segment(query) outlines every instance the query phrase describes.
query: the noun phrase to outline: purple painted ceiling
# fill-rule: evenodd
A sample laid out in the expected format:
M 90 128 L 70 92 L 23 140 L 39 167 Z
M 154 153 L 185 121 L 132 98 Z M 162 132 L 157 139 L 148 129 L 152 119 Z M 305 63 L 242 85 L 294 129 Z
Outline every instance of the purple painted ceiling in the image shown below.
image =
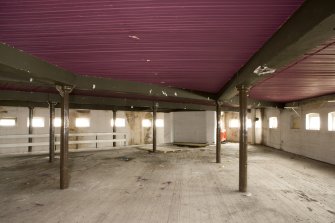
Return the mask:
M 268 79 L 258 84 L 251 90 L 250 95 L 253 98 L 270 101 L 283 102 L 287 102 L 324 95 L 335 92 L 335 37 L 322 44 L 306 54 L 294 63 L 284 68 Z
M 73 72 L 83 75 L 89 75 L 150 83 L 215 93 L 226 84 L 229 80 L 248 60 L 278 29 L 293 13 L 302 4 L 303 0 L 191 0 L 154 1 L 150 0 L 132 1 L 99 1 L 95 0 L 77 1 L 62 0 L 58 1 L 46 0 L 2 0 L 0 10 L 0 41 L 11 45 Z

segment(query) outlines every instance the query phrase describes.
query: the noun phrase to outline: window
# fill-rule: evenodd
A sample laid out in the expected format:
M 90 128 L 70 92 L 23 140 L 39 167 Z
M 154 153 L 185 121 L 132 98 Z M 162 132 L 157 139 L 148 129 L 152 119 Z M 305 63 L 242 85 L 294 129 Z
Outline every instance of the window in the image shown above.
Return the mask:
M 306 130 L 320 130 L 320 115 L 317 113 L 308 113 L 310 114 L 306 114 Z
M 232 128 L 238 128 L 239 126 L 239 120 L 237 119 L 233 119 L 229 120 L 229 127 Z
M 12 126 L 16 126 L 16 118 L 1 118 L 0 121 L 0 126 L 8 127 Z
M 247 127 L 247 128 L 251 128 L 252 127 L 252 123 L 251 119 L 247 119 L 247 125 L 246 123 Z
M 255 124 L 255 128 L 262 128 L 262 123 L 260 119 L 258 118 L 256 118 Z
M 54 127 L 61 127 L 61 118 L 60 117 L 56 117 L 55 119 L 54 117 L 53 123 Z
M 335 131 L 335 112 L 332 112 L 328 113 L 328 130 L 331 131 Z
M 147 119 L 143 119 L 142 122 L 142 127 L 151 127 L 151 120 Z
M 44 118 L 42 117 L 33 117 L 32 122 L 32 127 L 35 127 L 40 128 L 45 126 Z M 27 127 L 29 127 L 29 117 L 27 120 Z
M 156 119 L 156 127 L 164 127 L 164 120 L 162 119 Z
M 116 118 L 115 125 L 117 127 L 125 127 L 126 126 L 125 119 L 123 118 Z M 111 119 L 111 126 L 114 126 L 114 121 L 115 120 Z
M 75 122 L 75 126 L 78 127 L 90 127 L 90 119 L 88 118 L 76 118 Z
M 269 120 L 269 128 L 274 128 L 274 129 L 278 127 L 278 122 L 277 117 L 270 117 Z

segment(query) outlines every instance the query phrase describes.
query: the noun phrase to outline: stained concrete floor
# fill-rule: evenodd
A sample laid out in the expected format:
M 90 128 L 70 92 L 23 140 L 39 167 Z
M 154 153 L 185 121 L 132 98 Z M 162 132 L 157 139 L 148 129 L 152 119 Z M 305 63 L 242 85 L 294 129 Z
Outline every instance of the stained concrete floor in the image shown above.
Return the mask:
M 222 164 L 215 164 L 215 147 L 197 148 L 184 148 L 180 151 L 173 152 L 173 147 L 164 150 L 166 151 L 154 154 L 142 149 L 130 148 L 89 152 L 70 153 L 70 167 L 71 175 L 70 188 L 62 191 L 58 189 L 59 181 L 59 160 L 52 164 L 48 163 L 46 155 L 38 155 L 0 156 L 0 222 L 115 222 L 191 222 L 319 222 L 335 222 L 335 166 L 326 164 L 261 146 L 249 146 L 249 193 L 244 194 L 237 192 L 238 184 L 238 144 L 223 144 Z

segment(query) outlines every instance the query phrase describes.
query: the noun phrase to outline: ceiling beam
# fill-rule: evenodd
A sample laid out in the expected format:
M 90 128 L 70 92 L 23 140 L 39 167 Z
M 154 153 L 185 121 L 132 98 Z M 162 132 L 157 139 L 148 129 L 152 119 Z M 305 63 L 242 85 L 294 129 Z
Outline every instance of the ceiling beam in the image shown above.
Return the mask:
M 319 103 L 332 103 L 330 104 L 335 105 L 335 94 L 330 94 L 328 95 L 320 96 L 306 99 L 300 100 L 299 101 L 291 102 L 285 104 L 285 107 L 296 107 L 308 104 Z
M 171 97 L 180 99 L 211 100 L 216 96 L 213 94 L 193 91 L 153 84 L 143 83 L 121 80 L 117 80 L 113 79 L 79 75 L 65 70 L 24 52 L 3 43 L 0 43 L 0 80 L 5 81 L 12 81 L 24 83 L 32 82 L 37 83 L 47 84 L 51 86 L 60 85 L 69 85 L 74 87 L 79 90 L 100 90 L 119 93 L 145 95 L 143 96 L 164 97 Z
M 274 74 L 261 75 L 261 76 L 254 73 L 255 69 L 260 66 L 266 66 L 270 68 L 278 70 L 283 67 L 290 64 L 310 50 L 318 45 L 334 36 L 335 12 L 335 7 L 334 0 L 306 0 L 303 4 L 294 14 L 263 46 L 234 76 L 221 90 L 217 95 L 216 99 L 224 101 L 224 100 L 228 100 L 238 94 L 235 86 L 242 85 L 253 86 L 258 82 Z
M 104 97 L 84 96 L 74 95 L 70 95 L 70 108 L 77 108 L 96 109 L 107 108 L 121 110 L 136 110 L 151 109 L 153 102 L 152 100 L 124 99 L 120 98 Z M 58 94 L 46 93 L 33 92 L 13 91 L 0 91 L 0 105 L 17 106 L 25 106 L 31 104 L 41 105 L 41 107 L 46 107 L 48 101 L 58 102 L 59 103 L 61 102 L 61 98 Z M 159 109 L 166 110 L 211 110 L 215 111 L 215 106 L 194 104 L 190 103 L 161 102 L 156 102 L 159 104 Z
M 250 108 L 262 108 L 269 107 L 282 108 L 284 107 L 284 103 L 280 103 L 276 102 L 265 101 L 249 98 L 248 97 L 247 103 L 247 107 Z M 225 103 L 235 107 L 239 107 L 239 97 L 237 96 L 235 96 L 228 100 L 224 100 Z

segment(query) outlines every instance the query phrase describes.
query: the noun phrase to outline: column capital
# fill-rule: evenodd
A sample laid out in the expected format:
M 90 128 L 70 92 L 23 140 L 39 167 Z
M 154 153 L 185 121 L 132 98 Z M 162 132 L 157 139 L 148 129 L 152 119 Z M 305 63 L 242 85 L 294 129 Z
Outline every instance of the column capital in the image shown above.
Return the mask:
M 64 93 L 70 94 L 74 88 L 74 86 L 62 85 L 56 85 L 56 88 L 58 92 L 59 92 L 62 97 L 64 96 Z
M 216 103 L 217 106 L 221 106 L 225 103 L 223 101 L 219 100 L 217 100 Z
M 57 105 L 58 102 L 52 101 L 50 101 L 46 102 L 50 105 L 48 106 L 53 105 L 53 106 Z
M 251 86 L 243 84 L 239 85 L 237 85 L 236 88 L 239 92 L 242 91 L 249 92 L 249 91 L 251 87 Z

